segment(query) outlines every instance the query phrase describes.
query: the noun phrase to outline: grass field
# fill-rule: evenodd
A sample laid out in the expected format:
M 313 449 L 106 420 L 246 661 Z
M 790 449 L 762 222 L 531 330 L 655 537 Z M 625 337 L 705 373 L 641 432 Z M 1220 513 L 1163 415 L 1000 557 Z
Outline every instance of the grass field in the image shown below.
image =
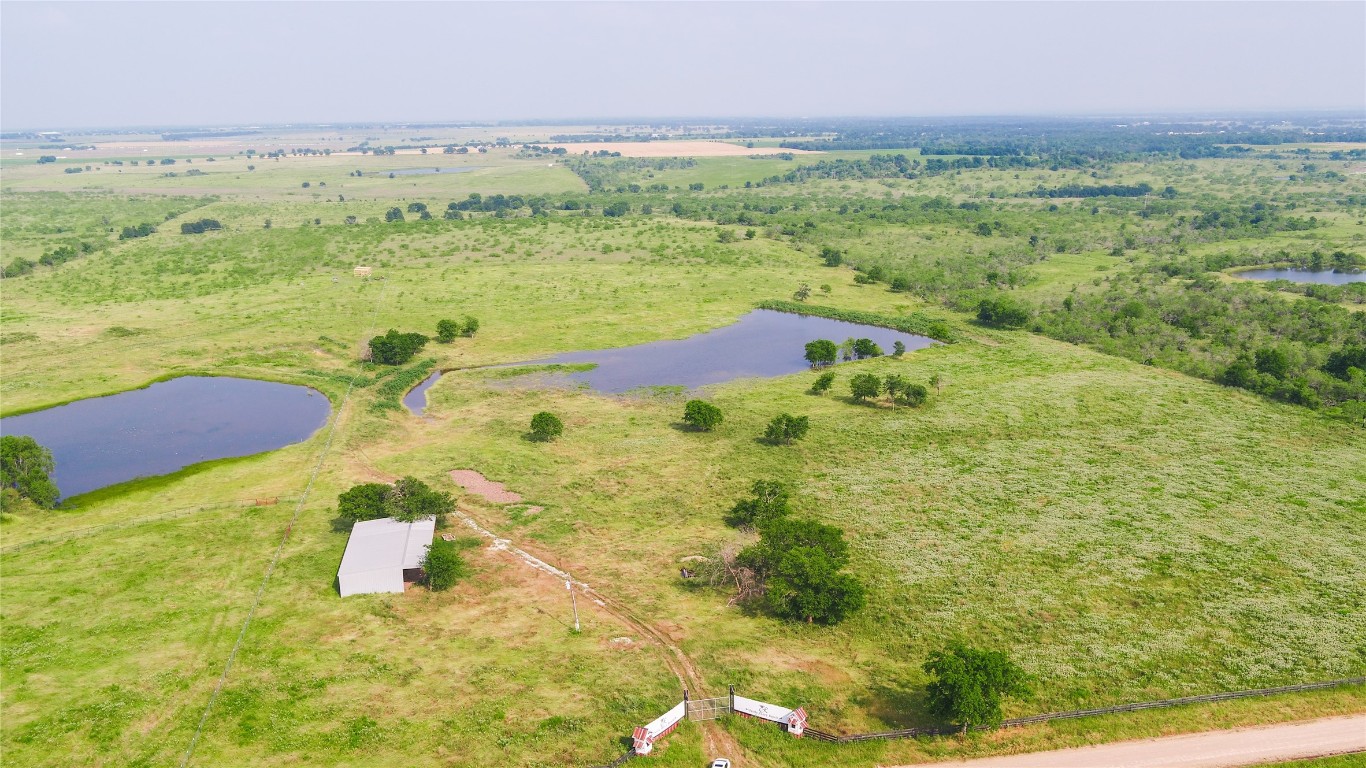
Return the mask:
M 78 510 L 9 515 L 0 526 L 2 750 L 17 765 L 161 765 L 178 762 L 190 743 L 278 547 L 280 556 L 195 748 L 194 764 L 462 765 L 489 760 L 522 766 L 590 764 L 620 755 L 625 735 L 678 700 L 680 683 L 668 670 L 673 647 L 688 657 L 712 696 L 734 683 L 741 694 L 808 709 L 814 728 L 847 732 L 928 724 L 920 663 L 951 638 L 1008 651 L 1038 682 L 1033 699 L 1008 703 L 1012 715 L 1359 675 L 1366 666 L 1361 520 L 1366 516 L 1366 444 L 1361 431 L 1313 412 L 1023 332 L 992 331 L 913 295 L 853 284 L 853 271 L 823 267 L 805 244 L 768 236 L 721 243 L 715 223 L 655 215 L 365 222 L 392 206 L 421 200 L 437 211 L 469 194 L 580 194 L 583 182 L 563 167 L 496 153 L 485 156 L 288 158 L 194 161 L 206 176 L 164 178 L 165 166 L 68 174 L 50 166 L 3 166 L 4 246 L 34 256 L 70 238 L 100 241 L 98 252 L 0 284 L 0 413 L 14 413 L 195 371 L 314 385 L 340 405 L 330 452 L 323 432 L 299 446 L 87 497 Z M 689 335 L 732 322 L 764 299 L 785 299 L 806 282 L 817 304 L 896 315 L 916 311 L 950 321 L 968 340 L 907 355 L 840 365 L 832 395 L 808 395 L 811 373 L 707 387 L 726 422 L 711 435 L 680 430 L 683 396 L 666 390 L 610 398 L 494 371 L 454 370 L 429 391 L 427 419 L 382 407 L 384 373 L 356 362 L 364 339 L 389 327 L 432 333 L 439 318 L 478 316 L 476 337 L 427 346 L 419 357 L 451 370 Z M 563 584 L 486 545 L 469 553 L 474 574 L 450 592 L 337 598 L 333 582 L 347 535 L 332 530 L 336 495 L 354 483 L 411 474 L 452 493 L 449 469 L 477 469 L 545 509 L 533 515 L 459 495 L 460 508 L 503 537 L 588 583 L 614 605 L 578 601 L 585 628 L 575 635 Z M 844 527 L 870 598 L 865 610 L 835 628 L 792 625 L 727 605 L 727 593 L 678 578 L 680 559 L 748 542 L 720 518 L 757 478 L 788 482 L 799 514 Z M 1059 724 L 975 737 L 843 746 L 794 740 L 753 722 L 726 721 L 718 732 L 687 724 L 658 751 L 661 766 L 700 765 L 721 737 L 751 765 L 859 765 L 961 757 L 1363 710 L 1366 693 L 1350 689 Z M 1078 248 L 1030 265 L 1022 292 L 1057 297 L 1119 260 L 1104 248 L 1119 224 L 1078 205 L 1047 226 L 1078 235 Z M 976 236 L 939 226 L 848 233 L 850 248 L 933 261 L 987 256 Z M 812 194 L 974 194 L 1037 180 L 989 171 L 901 183 L 812 183 Z M 849 403 L 847 378 L 860 370 L 948 382 L 918 410 Z M 711 158 L 667 174 L 670 186 L 704 182 L 703 200 L 793 161 Z M 811 416 L 811 437 L 789 448 L 759 443 L 764 423 L 781 411 Z M 1244 160 L 1191 163 L 1212 195 L 1266 169 Z M 540 409 L 560 414 L 567 432 L 553 444 L 525 440 L 527 420 Z M 258 497 L 298 497 L 321 466 L 304 504 L 173 511 Z M 475 172 L 388 179 L 389 168 L 490 163 Z M 1360 229 L 1346 216 L 1312 235 L 1350 247 Z M 1159 185 L 1189 170 L 1158 165 L 1126 175 Z M 178 221 L 220 218 L 224 231 L 180 236 Z M 162 231 L 122 242 L 108 231 L 148 220 Z M 1001 212 L 1025 220 L 1040 202 L 1023 198 Z M 351 277 L 356 264 L 372 265 L 382 280 Z

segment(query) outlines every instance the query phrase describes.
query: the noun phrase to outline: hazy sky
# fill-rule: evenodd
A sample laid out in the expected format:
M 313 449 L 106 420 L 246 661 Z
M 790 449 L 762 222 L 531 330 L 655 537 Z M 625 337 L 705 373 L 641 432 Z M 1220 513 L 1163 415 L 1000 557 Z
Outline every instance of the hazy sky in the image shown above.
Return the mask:
M 145 125 L 236 125 L 285 122 L 420 121 L 669 116 L 1011 115 L 1336 109 L 1366 112 L 1366 2 L 976 2 L 632 3 L 24 2 L 0 1 L 0 125 L 7 129 Z

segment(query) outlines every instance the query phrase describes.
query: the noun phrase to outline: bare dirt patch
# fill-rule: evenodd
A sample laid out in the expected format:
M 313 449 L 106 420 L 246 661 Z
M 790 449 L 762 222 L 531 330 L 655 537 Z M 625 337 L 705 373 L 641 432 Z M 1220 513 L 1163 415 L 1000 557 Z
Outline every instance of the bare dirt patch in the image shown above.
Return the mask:
M 520 494 L 507 490 L 503 483 L 488 480 L 481 473 L 471 470 L 452 470 L 449 474 L 454 482 L 462 487 L 466 492 L 477 495 L 493 503 L 504 504 L 521 502 L 522 498 Z
M 694 140 L 690 141 L 628 142 L 593 142 L 554 144 L 549 146 L 565 148 L 570 154 L 591 153 L 601 151 L 618 152 L 625 157 L 718 157 L 772 155 L 780 153 L 803 154 L 821 154 L 808 150 L 767 147 L 749 147 L 717 141 Z

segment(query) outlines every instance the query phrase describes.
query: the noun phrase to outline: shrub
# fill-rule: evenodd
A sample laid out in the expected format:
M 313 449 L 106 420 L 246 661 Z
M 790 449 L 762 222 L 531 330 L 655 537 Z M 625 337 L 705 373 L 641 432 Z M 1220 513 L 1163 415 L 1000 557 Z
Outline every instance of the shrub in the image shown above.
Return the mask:
M 438 538 L 433 541 L 421 563 L 429 588 L 434 591 L 443 591 L 454 585 L 461 578 L 468 574 L 468 567 L 454 542 Z
M 827 371 L 819 375 L 813 383 L 810 391 L 814 394 L 822 394 L 829 390 L 833 383 L 835 376 L 835 372 L 831 371 Z
M 438 321 L 436 340 L 441 343 L 450 343 L 459 335 L 462 329 L 460 324 L 456 320 L 445 319 Z
M 777 444 L 791 445 L 795 440 L 804 438 L 809 430 L 809 421 L 807 416 L 798 417 L 784 413 L 773 418 L 766 428 L 764 436 L 768 441 Z
M 723 422 L 723 415 L 720 409 L 713 405 L 702 400 L 695 399 L 686 402 L 683 421 L 696 429 L 703 431 L 710 431 Z
M 563 434 L 563 424 L 560 419 L 551 413 L 542 411 L 532 417 L 530 426 L 533 438 L 542 441 L 548 441 Z

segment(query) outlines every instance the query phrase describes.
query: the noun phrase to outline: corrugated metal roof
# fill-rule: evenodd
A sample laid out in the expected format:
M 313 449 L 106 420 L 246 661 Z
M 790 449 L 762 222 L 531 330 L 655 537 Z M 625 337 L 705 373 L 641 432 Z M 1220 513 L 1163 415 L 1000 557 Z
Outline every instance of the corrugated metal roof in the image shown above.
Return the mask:
M 433 539 L 435 528 L 434 517 L 410 523 L 396 521 L 392 517 L 358 522 L 354 524 L 339 570 L 339 576 L 385 569 L 406 569 L 419 567 L 424 556 Z

